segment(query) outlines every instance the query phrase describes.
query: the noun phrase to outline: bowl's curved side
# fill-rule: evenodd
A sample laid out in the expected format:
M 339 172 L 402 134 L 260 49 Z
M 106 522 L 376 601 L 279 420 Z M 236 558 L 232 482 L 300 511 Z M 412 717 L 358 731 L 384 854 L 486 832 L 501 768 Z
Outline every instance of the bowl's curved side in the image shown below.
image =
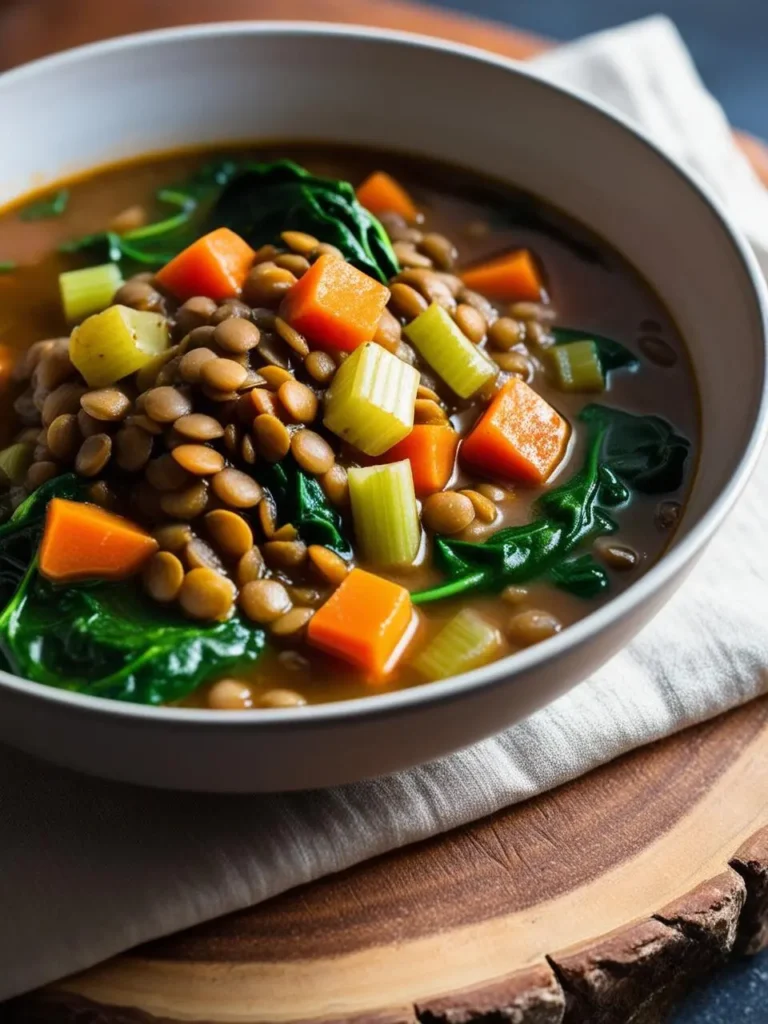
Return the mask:
M 86 770 L 165 785 L 221 789 L 264 789 L 342 781 L 393 769 L 464 746 L 542 706 L 593 670 L 657 609 L 728 511 L 755 463 L 766 426 L 766 295 L 755 260 L 711 197 L 654 147 L 595 104 L 580 100 L 503 61 L 472 50 L 398 34 L 329 26 L 263 24 L 211 26 L 172 30 L 102 43 L 42 61 L 0 77 L 0 134 L 25 142 L 8 152 L 0 178 L 0 203 L 29 188 L 41 170 L 53 178 L 127 156 L 179 146 L 275 137 L 336 140 L 411 150 L 487 172 L 545 197 L 616 245 L 662 295 L 689 343 L 701 388 L 703 412 L 702 465 L 682 527 L 670 552 L 628 591 L 556 638 L 484 669 L 419 689 L 282 713 L 228 713 L 135 707 L 57 691 L 0 673 L 0 738 Z M 722 374 L 722 338 L 729 338 L 729 373 Z M 51 156 L 52 126 L 59 143 Z

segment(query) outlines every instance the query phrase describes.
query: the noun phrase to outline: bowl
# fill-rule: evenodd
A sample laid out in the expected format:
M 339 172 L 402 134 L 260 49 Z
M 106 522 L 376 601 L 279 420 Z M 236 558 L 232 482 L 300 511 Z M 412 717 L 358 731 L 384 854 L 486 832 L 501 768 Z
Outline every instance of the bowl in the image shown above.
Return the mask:
M 0 137 L 7 140 L 0 179 L 0 202 L 6 203 L 41 183 L 132 156 L 197 144 L 280 138 L 375 144 L 463 164 L 536 193 L 596 231 L 629 259 L 666 303 L 689 346 L 703 405 L 700 468 L 680 527 L 665 557 L 620 596 L 553 639 L 484 668 L 441 682 L 365 699 L 282 711 L 225 712 L 136 706 L 61 691 L 0 673 L 0 739 L 34 754 L 83 771 L 139 784 L 204 791 L 270 791 L 348 783 L 438 758 L 517 722 L 579 683 L 632 638 L 679 586 L 738 496 L 756 460 L 766 428 L 766 290 L 754 258 L 713 197 L 647 140 L 598 104 L 541 81 L 522 67 L 474 49 L 394 32 L 305 23 L 232 24 L 175 29 L 107 41 L 42 60 L 0 76 Z M 727 373 L 722 362 L 727 338 Z

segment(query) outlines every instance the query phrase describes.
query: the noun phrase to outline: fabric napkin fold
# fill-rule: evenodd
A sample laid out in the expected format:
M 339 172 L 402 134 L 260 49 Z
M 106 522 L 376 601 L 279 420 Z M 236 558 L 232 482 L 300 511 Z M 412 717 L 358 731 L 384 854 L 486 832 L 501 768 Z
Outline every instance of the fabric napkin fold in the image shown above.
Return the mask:
M 312 793 L 229 797 L 157 792 L 86 778 L 0 748 L 0 1000 L 89 966 L 138 943 L 260 901 L 289 888 L 470 821 L 556 786 L 629 750 L 716 715 L 768 690 L 768 635 L 763 612 L 768 603 L 768 548 L 764 539 L 763 516 L 768 498 L 768 457 L 764 456 L 744 496 L 682 589 L 652 624 L 595 676 L 553 704 L 500 735 L 439 761 L 377 781 Z M 678 33 L 668 19 L 656 17 L 560 48 L 536 62 L 539 74 L 593 93 L 622 111 L 711 185 L 750 238 L 768 269 L 768 196 L 733 142 L 724 115 L 702 84 Z

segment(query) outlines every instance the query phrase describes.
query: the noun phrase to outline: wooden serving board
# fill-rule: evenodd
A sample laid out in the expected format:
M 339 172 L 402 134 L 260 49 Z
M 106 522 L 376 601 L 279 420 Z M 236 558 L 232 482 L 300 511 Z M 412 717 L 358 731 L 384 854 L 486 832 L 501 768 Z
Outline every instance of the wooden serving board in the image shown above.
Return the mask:
M 755 952 L 768 944 L 768 698 L 629 755 L 567 786 L 475 824 L 291 892 L 262 905 L 144 947 L 16 1001 L 6 1009 L 14 1024 L 175 1024 L 180 1021 L 210 1024 L 418 1024 L 648 1024 L 660 1020 L 685 989 L 735 952 Z M 128 31 L 198 21 L 261 17 L 347 21 L 408 29 L 471 43 L 520 59 L 544 48 L 544 41 L 470 18 L 387 0 L 175 0 L 135 0 L 129 5 L 104 4 L 102 0 L 0 0 L 0 68 L 78 43 Z M 768 158 L 761 142 L 739 137 L 753 164 L 768 183 Z

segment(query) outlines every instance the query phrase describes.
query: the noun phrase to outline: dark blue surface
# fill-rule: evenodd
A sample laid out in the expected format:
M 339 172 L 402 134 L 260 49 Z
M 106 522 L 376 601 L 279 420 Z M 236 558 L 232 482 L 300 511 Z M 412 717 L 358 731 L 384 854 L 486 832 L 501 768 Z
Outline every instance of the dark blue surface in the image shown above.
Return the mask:
M 431 0 L 433 5 L 490 18 L 563 41 L 662 11 L 673 19 L 691 51 L 705 83 L 723 105 L 732 123 L 768 140 L 768 0 L 659 0 L 652 4 L 638 0 Z M 690 997 L 671 1024 L 768 1024 L 768 952 L 754 959 L 736 961 Z

